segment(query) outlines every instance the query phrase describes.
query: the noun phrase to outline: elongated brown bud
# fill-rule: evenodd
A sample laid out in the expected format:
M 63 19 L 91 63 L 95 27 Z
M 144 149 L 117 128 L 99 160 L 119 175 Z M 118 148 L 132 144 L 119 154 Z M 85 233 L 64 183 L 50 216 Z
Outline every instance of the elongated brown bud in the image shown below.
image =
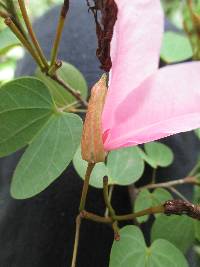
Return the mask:
M 105 153 L 103 145 L 102 137 L 102 133 L 101 118 L 106 96 L 107 91 L 106 80 L 106 75 L 104 74 L 101 78 L 94 86 L 91 91 L 91 95 L 88 106 L 88 110 L 86 116 L 83 129 L 81 144 L 82 158 L 87 161 L 91 163 L 104 162 L 106 153 Z

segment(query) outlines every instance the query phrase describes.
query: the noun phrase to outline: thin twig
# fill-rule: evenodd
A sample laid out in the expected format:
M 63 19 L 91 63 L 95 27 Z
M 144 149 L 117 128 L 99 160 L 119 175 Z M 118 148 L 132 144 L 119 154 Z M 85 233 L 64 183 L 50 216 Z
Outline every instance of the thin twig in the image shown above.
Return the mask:
M 120 233 L 120 228 L 118 226 L 118 222 L 119 221 L 115 220 L 112 225 L 113 230 L 114 234 L 114 239 L 117 241 L 121 240 L 120 239 L 120 235 L 119 231 Z
M 70 108 L 72 109 L 68 109 L 67 112 L 80 113 L 86 113 L 87 111 L 88 110 L 84 109 Z
M 112 199 L 113 189 L 114 191 L 114 185 L 111 185 L 109 188 L 109 196 L 108 197 L 110 203 Z M 105 215 L 105 217 L 109 216 L 109 211 L 107 207 L 106 208 L 104 217 Z
M 49 76 L 53 76 L 57 71 L 58 69 L 62 67 L 62 61 L 60 60 L 56 60 L 54 64 L 55 65 L 50 65 L 48 72 Z
M 71 267 L 75 267 L 76 266 L 76 262 L 78 250 L 79 243 L 80 233 L 81 220 L 81 216 L 79 214 L 76 219 L 76 228 L 75 239 L 73 252 L 72 261 Z
M 10 17 L 10 14 L 4 11 L 0 10 L 0 18 L 1 16 L 4 20 L 5 19 Z
M 82 191 L 82 195 L 81 197 L 79 209 L 80 213 L 77 217 L 76 220 L 76 231 L 74 245 L 72 261 L 71 267 L 75 267 L 76 266 L 76 262 L 78 250 L 79 238 L 80 234 L 81 220 L 83 211 L 85 208 L 85 204 L 88 191 L 90 176 L 95 165 L 95 163 L 88 163 L 88 164 L 85 176 L 84 183 Z
M 112 206 L 110 200 L 109 196 L 108 183 L 108 177 L 106 176 L 104 176 L 103 181 L 103 191 L 104 199 L 106 206 L 107 207 L 109 216 L 111 217 L 113 221 L 112 226 L 114 234 L 114 239 L 117 241 L 121 240 L 120 239 L 120 237 L 118 223 L 114 218 L 116 214 L 115 215 L 115 211 Z
M 164 206 L 162 205 L 158 206 L 157 206 L 146 209 L 138 212 L 124 215 L 114 215 L 112 219 L 109 215 L 109 217 L 104 217 L 84 210 L 81 212 L 81 216 L 82 218 L 90 220 L 96 222 L 108 224 L 113 224 L 113 219 L 117 221 L 121 221 L 132 220 L 138 217 L 140 217 L 146 215 L 154 214 L 159 213 L 163 213 L 164 211 Z
M 187 201 L 189 200 L 185 197 L 177 190 L 173 187 L 169 187 L 168 189 L 173 193 L 175 194 L 183 200 L 186 201 Z
M 190 176 L 186 177 L 182 179 L 173 180 L 168 182 L 152 184 L 148 184 L 142 187 L 138 188 L 138 190 L 148 189 L 161 188 L 159 187 L 168 188 L 174 186 L 186 184 L 200 185 L 200 184 L 196 177 L 194 176 Z
M 20 41 L 29 52 L 35 60 L 42 70 L 43 68 L 44 70 L 44 66 L 40 59 L 37 55 L 35 51 L 30 42 L 26 39 L 25 38 L 24 36 L 12 20 L 11 18 L 7 17 L 4 21 L 6 25 L 7 25 Z
M 113 223 L 113 221 L 111 217 L 106 217 L 100 216 L 96 214 L 83 210 L 81 213 L 81 217 L 84 219 L 86 219 L 99 223 L 109 224 Z
M 118 221 L 132 220 L 138 217 L 140 217 L 146 215 L 161 213 L 165 212 L 164 211 L 164 206 L 162 205 L 159 206 L 151 207 L 147 209 L 137 212 L 131 214 L 123 215 L 118 215 L 114 216 L 113 220 L 114 219 Z
M 95 163 L 88 163 L 88 164 L 85 176 L 84 183 L 82 191 L 82 193 L 79 209 L 80 212 L 84 210 L 85 208 L 86 199 L 89 185 L 90 176 L 95 165 Z
M 18 16 L 15 5 L 13 1 L 14 0 L 9 0 L 5 1 L 6 3 L 6 9 L 11 15 L 12 20 L 15 24 L 18 29 L 21 33 L 23 35 L 24 39 L 28 40 L 28 38 L 26 34 L 26 32 Z
M 1 7 L 6 10 L 7 10 L 7 6 L 2 2 L 0 0 L 0 7 Z
M 36 50 L 40 58 L 43 63 L 43 64 L 48 71 L 48 67 L 49 68 L 47 60 L 42 50 L 35 34 L 33 30 L 32 25 L 29 18 L 24 1 L 25 0 L 18 0 L 19 6 L 25 23 L 31 39 Z
M 78 102 L 76 101 L 73 102 L 65 106 L 63 106 L 57 109 L 61 112 L 65 112 L 64 111 L 70 112 L 74 107 L 75 110 L 76 106 L 78 109 Z
M 55 74 L 56 75 L 51 75 L 47 74 L 47 75 L 63 87 L 80 102 L 83 106 L 87 107 L 88 105 L 87 101 L 84 100 L 81 96 L 80 92 L 75 90 L 76 89 L 74 89 L 68 84 L 62 80 L 59 76 Z
M 69 9 L 69 0 L 64 0 L 64 2 L 61 9 L 60 15 L 56 32 L 56 34 L 52 50 L 51 55 L 51 64 L 49 65 L 53 66 L 55 63 L 57 59 L 59 45 L 61 40 L 63 30 L 67 13 Z
M 109 214 L 111 217 L 115 216 L 115 212 L 114 209 L 113 209 L 109 199 L 108 188 L 108 177 L 106 176 L 104 176 L 103 181 L 103 194 L 105 203 L 107 208 L 108 208 Z
M 186 215 L 198 220 L 200 220 L 200 205 L 195 205 L 187 201 L 182 200 L 178 199 L 173 199 L 175 200 L 169 200 L 159 206 L 155 206 L 135 213 L 123 215 L 115 215 L 114 218 L 108 217 L 103 217 L 84 210 L 81 214 L 82 218 L 90 220 L 96 222 L 108 224 L 112 224 L 113 223 L 113 219 L 117 221 L 121 221 L 132 220 L 135 218 L 140 217 L 145 215 L 149 215 L 154 214 L 163 213 L 167 215 L 174 215 L 172 214 L 181 215 Z
M 197 162 L 197 163 L 190 172 L 188 176 L 194 176 L 197 172 L 200 167 L 200 161 Z
M 155 168 L 153 168 L 152 175 L 152 184 L 155 184 L 156 182 L 156 175 L 157 169 Z

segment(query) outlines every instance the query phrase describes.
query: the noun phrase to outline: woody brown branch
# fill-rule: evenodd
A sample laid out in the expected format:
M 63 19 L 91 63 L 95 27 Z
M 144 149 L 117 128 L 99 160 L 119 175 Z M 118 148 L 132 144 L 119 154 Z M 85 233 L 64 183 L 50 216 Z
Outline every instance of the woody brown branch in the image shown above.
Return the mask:
M 170 201 L 166 201 L 164 205 L 164 213 L 167 215 L 186 215 L 195 219 L 200 220 L 200 205 L 195 205 L 189 202 L 182 200 L 168 200 Z

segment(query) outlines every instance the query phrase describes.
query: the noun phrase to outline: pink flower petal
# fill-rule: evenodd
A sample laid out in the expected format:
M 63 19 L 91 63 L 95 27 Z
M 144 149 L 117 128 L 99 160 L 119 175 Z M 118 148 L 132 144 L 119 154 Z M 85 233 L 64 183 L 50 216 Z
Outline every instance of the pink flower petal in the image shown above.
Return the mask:
M 199 81 L 200 63 L 194 62 L 169 66 L 161 69 L 151 77 L 147 78 L 140 86 L 133 90 L 114 112 L 114 122 L 111 129 L 104 132 L 103 138 L 104 142 L 104 146 L 107 151 L 123 147 L 140 144 L 159 139 L 174 134 L 191 130 L 200 127 L 200 85 Z
M 158 65 L 160 48 L 163 30 L 163 12 L 160 4 L 160 0 L 115 0 L 118 7 L 118 18 L 114 28 L 114 33 L 111 44 L 112 74 L 109 82 L 110 86 L 104 109 L 103 120 L 103 127 L 107 129 L 111 128 L 113 118 L 112 116 L 113 112 L 124 98 L 145 79 L 158 69 Z

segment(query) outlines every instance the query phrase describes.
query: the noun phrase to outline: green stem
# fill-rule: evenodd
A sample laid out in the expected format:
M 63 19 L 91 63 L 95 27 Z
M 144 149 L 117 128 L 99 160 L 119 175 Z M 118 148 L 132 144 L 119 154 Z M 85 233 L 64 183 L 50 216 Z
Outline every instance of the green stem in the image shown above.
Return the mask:
M 78 113 L 86 113 L 87 111 L 88 110 L 84 109 L 70 108 L 72 109 L 68 109 L 67 112 Z
M 71 267 L 75 267 L 76 265 L 76 261 L 77 257 L 78 249 L 80 234 L 81 218 L 81 217 L 79 214 L 76 219 L 76 228 L 75 239 L 73 252 L 72 261 Z
M 116 221 L 114 221 L 112 225 L 112 226 L 114 233 L 114 238 L 117 242 L 118 241 L 120 240 L 120 236 L 119 232 L 120 230 L 118 226 L 118 222 Z
M 114 238 L 115 240 L 119 240 L 120 239 L 118 223 L 117 220 L 113 219 L 115 218 L 115 211 L 112 206 L 110 200 L 109 196 L 108 183 L 108 176 L 104 176 L 103 179 L 103 194 L 105 203 L 108 210 L 108 213 L 111 218 L 113 221 L 112 226 L 114 234 Z
M 164 211 L 164 206 L 162 205 L 158 206 L 157 206 L 146 209 L 138 212 L 124 215 L 116 215 L 112 218 L 110 217 L 106 217 L 100 216 L 96 214 L 83 210 L 80 214 L 82 218 L 90 220 L 96 222 L 107 224 L 113 224 L 113 219 L 117 221 L 121 221 L 132 220 L 138 217 L 140 217 L 146 215 L 161 213 L 165 212 Z
M 111 203 L 113 191 L 114 189 L 114 185 L 111 185 L 109 189 L 109 194 L 108 198 L 110 203 Z M 107 207 L 106 206 L 105 216 L 104 214 L 105 217 L 109 216 L 109 211 Z
M 6 3 L 6 7 L 7 11 L 11 14 L 11 17 L 13 21 L 17 27 L 18 29 L 26 40 L 28 40 L 28 38 L 24 29 L 23 25 L 21 23 L 17 14 L 16 8 L 14 3 L 13 0 L 7 0 L 5 1 Z
M 79 240 L 80 235 L 80 231 L 81 223 L 82 213 L 85 207 L 86 200 L 89 184 L 90 176 L 95 165 L 95 163 L 88 163 L 88 164 L 85 176 L 84 184 L 83 186 L 81 199 L 79 208 L 80 214 L 77 216 L 76 221 L 76 228 L 75 239 L 73 253 L 72 262 L 71 267 L 75 267 L 76 266 L 76 262 L 78 250 Z
M 100 216 L 96 214 L 83 210 L 81 213 L 81 217 L 84 219 L 86 219 L 99 223 L 109 224 L 113 223 L 113 221 L 111 217 L 106 217 Z
M 44 66 L 41 61 L 38 57 L 34 49 L 29 41 L 26 40 L 24 36 L 12 20 L 11 18 L 6 18 L 4 22 L 5 22 L 5 23 L 11 30 L 16 36 L 24 46 L 29 52 L 35 60 L 42 70 L 43 68 L 44 70 Z
M 178 190 L 173 187 L 169 187 L 168 189 L 173 193 L 177 195 L 179 198 L 180 196 L 180 200 L 181 199 L 188 202 L 188 199 L 181 194 Z
M 0 5 L 3 9 L 7 10 L 7 6 L 3 3 L 0 1 Z
M 131 220 L 132 220 L 138 217 L 140 217 L 146 215 L 161 213 L 165 212 L 164 211 L 164 206 L 162 205 L 153 207 L 137 212 L 133 213 L 134 214 L 121 215 L 117 216 L 119 215 L 114 216 L 113 220 L 114 219 L 118 221 Z
M 47 71 L 49 67 L 48 64 L 47 59 L 46 59 L 38 41 L 32 27 L 32 25 L 29 18 L 25 5 L 24 0 L 18 0 L 18 1 L 22 15 L 28 31 L 31 39 L 36 50 L 42 62 L 46 69 Z
M 4 19 L 9 18 L 11 16 L 9 14 L 5 12 L 0 10 L 0 17 L 2 17 Z
M 108 208 L 109 214 L 112 218 L 113 217 L 115 216 L 115 212 L 110 202 L 108 190 L 108 177 L 106 176 L 104 176 L 103 181 L 103 190 L 104 200 L 107 208 Z
M 80 212 L 84 210 L 85 208 L 86 199 L 89 185 L 90 176 L 95 165 L 95 163 L 88 163 L 88 164 L 85 176 L 84 183 L 82 191 L 82 193 L 79 209 Z
M 174 186 L 186 184 L 200 185 L 199 180 L 198 182 L 197 177 L 193 176 L 189 176 L 187 177 L 186 177 L 182 179 L 173 180 L 168 182 L 159 183 L 153 184 L 148 184 L 142 187 L 138 188 L 138 190 L 149 189 L 160 188 L 160 187 L 164 188 L 168 188 Z
M 106 206 L 108 210 L 108 213 L 111 218 L 113 221 L 112 226 L 114 233 L 114 238 L 115 240 L 119 240 L 120 238 L 119 232 L 118 221 L 114 219 L 116 214 L 115 215 L 115 211 L 112 206 L 111 203 L 109 196 L 108 179 L 108 177 L 106 176 L 104 176 L 103 181 L 103 191 L 104 199 Z
M 190 172 L 188 176 L 194 176 L 197 172 L 200 167 L 200 160 L 193 168 Z
M 57 59 L 58 51 L 61 39 L 64 26 L 67 13 L 69 9 L 69 0 L 65 0 L 61 9 L 60 15 L 56 32 L 56 34 L 52 50 L 51 55 L 51 64 L 49 65 L 53 66 L 55 63 Z
M 153 168 L 152 177 L 152 184 L 155 184 L 156 180 L 156 175 L 157 169 L 155 168 Z
M 62 61 L 58 60 L 56 60 L 55 64 L 51 66 L 50 67 L 48 71 L 49 76 L 53 76 L 56 72 L 58 69 L 62 67 Z

